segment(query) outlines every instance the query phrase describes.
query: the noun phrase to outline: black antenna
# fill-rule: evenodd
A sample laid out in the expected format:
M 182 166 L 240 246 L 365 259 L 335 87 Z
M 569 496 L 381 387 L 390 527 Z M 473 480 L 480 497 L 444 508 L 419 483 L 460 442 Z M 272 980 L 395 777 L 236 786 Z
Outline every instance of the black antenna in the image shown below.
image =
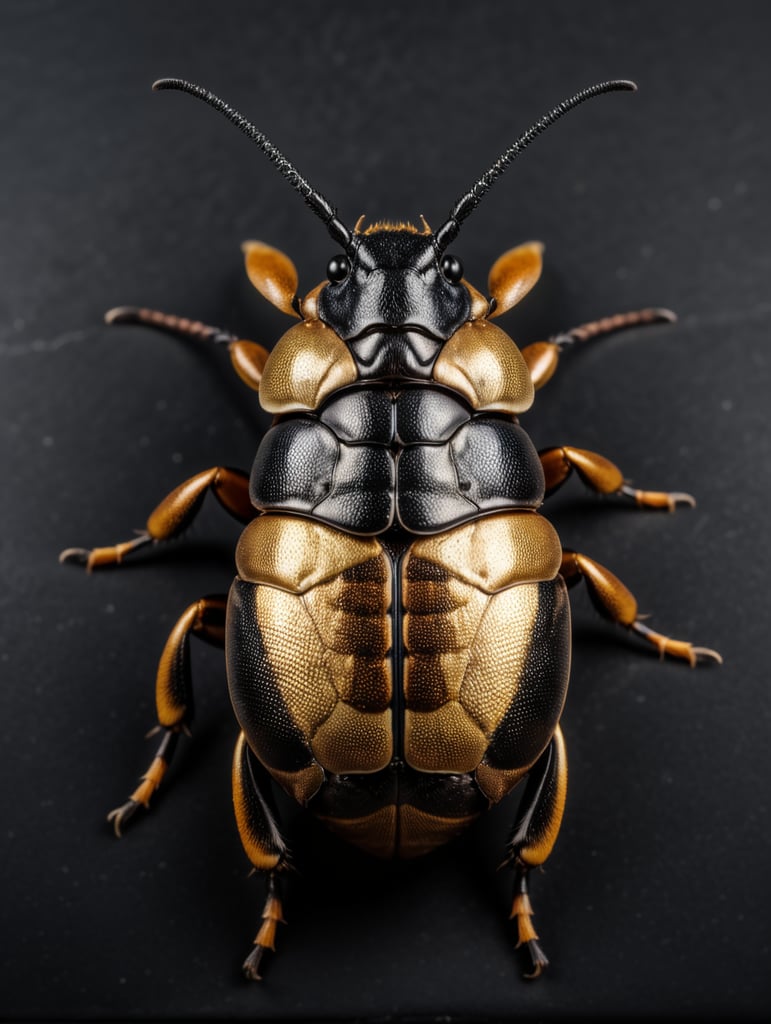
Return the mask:
M 614 91 L 636 91 L 637 87 L 634 82 L 626 80 L 613 80 L 594 85 L 561 102 L 548 113 L 537 121 L 506 150 L 477 181 L 472 188 L 460 197 L 455 204 L 447 220 L 435 234 L 435 243 L 438 251 L 443 251 L 457 235 L 461 224 L 476 207 L 483 196 L 511 162 L 539 135 L 566 113 L 587 100 L 599 95 Z
M 164 90 L 179 90 L 190 94 L 200 99 L 220 112 L 246 135 L 254 141 L 292 186 L 297 191 L 301 194 L 308 205 L 324 222 L 333 238 L 342 245 L 346 251 L 350 251 L 353 243 L 352 233 L 337 217 L 337 211 L 324 196 L 308 183 L 267 137 L 237 111 L 211 92 L 199 86 L 180 79 L 164 78 L 154 82 L 152 88 L 157 91 Z

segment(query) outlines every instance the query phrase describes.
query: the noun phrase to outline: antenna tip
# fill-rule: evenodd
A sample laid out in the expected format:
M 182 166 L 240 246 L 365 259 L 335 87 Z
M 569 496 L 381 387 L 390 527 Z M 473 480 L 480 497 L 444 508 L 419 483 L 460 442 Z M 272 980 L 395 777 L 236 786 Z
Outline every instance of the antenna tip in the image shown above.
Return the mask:
M 630 80 L 619 80 L 618 84 L 619 88 L 629 91 L 634 92 L 638 91 L 638 86 L 634 81 Z
M 169 83 L 173 80 L 166 78 L 162 78 L 157 80 L 152 83 L 152 91 L 160 91 L 164 89 L 169 88 Z

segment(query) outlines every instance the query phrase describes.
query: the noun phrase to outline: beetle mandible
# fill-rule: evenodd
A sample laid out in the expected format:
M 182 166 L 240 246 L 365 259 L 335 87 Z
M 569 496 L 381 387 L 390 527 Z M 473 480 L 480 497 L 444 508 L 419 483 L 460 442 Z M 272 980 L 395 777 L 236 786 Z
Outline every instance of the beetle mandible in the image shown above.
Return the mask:
M 175 538 L 189 525 L 209 492 L 245 526 L 236 550 L 237 575 L 227 596 L 206 597 L 189 606 L 173 628 L 161 657 L 156 681 L 159 745 L 150 766 L 130 798 L 108 815 L 117 834 L 162 783 L 181 732 L 189 732 L 193 711 L 189 642 L 191 635 L 225 647 L 230 696 L 241 729 L 232 763 L 235 816 L 246 855 L 268 882 L 262 922 L 243 971 L 255 981 L 283 917 L 279 881 L 290 861 L 271 790 L 275 782 L 340 836 L 379 857 L 420 856 L 451 839 L 526 778 L 520 809 L 504 852 L 514 874 L 512 914 L 534 978 L 548 963 L 531 920 L 528 873 L 545 862 L 557 838 L 566 798 L 566 754 L 560 723 L 570 669 L 569 587 L 583 581 L 599 613 L 665 654 L 690 662 L 721 661 L 717 652 L 658 634 L 640 621 L 635 597 L 610 571 L 582 553 L 564 549 L 539 507 L 574 472 L 597 494 L 616 495 L 642 508 L 669 509 L 694 503 L 689 494 L 637 490 L 603 455 L 566 445 L 537 452 L 519 421 L 567 348 L 622 328 L 675 319 L 668 310 L 646 309 L 595 321 L 520 349 L 493 321 L 526 296 L 541 273 L 542 246 L 534 241 L 509 250 L 489 272 L 489 299 L 466 281 L 460 260 L 448 251 L 464 221 L 513 159 L 558 118 L 592 97 L 637 86 L 624 80 L 599 83 L 560 103 L 516 140 L 456 202 L 442 227 L 382 222 L 346 227 L 335 209 L 251 123 L 211 92 L 180 79 L 161 79 L 153 88 L 182 90 L 213 106 L 255 142 L 326 226 L 340 251 L 327 265 L 327 280 L 300 298 L 297 271 L 288 256 L 260 242 L 244 244 L 246 270 L 253 285 L 282 312 L 298 319 L 271 350 L 220 329 L 152 310 L 124 306 L 107 314 L 107 322 L 151 325 L 181 337 L 226 344 L 235 370 L 274 418 L 258 449 L 251 473 L 219 466 L 197 473 L 160 502 L 137 537 L 108 547 L 65 550 L 60 559 L 93 568 L 118 564 L 141 548 Z

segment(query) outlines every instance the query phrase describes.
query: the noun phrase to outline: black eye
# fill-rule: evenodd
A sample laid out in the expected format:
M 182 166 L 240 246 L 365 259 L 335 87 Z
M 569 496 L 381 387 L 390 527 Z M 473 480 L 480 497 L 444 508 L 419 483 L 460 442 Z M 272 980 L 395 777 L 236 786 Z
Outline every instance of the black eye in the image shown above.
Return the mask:
M 327 277 L 331 283 L 340 283 L 347 277 L 350 271 L 350 264 L 348 258 L 343 253 L 330 259 L 327 268 Z
M 452 283 L 456 284 L 460 282 L 464 273 L 462 264 L 455 256 L 449 255 L 445 255 L 442 260 L 441 265 L 442 272 L 447 280 Z

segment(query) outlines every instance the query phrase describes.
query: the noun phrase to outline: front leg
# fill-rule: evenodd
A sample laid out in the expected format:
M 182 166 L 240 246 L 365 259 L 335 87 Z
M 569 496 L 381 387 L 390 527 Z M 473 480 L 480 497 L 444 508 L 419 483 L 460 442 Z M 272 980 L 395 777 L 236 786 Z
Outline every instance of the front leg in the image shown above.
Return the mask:
M 536 391 L 542 387 L 551 379 L 557 368 L 561 353 L 578 342 L 582 343 L 623 329 L 651 324 L 676 321 L 676 315 L 668 309 L 658 308 L 651 308 L 612 316 L 587 323 L 558 334 L 546 341 L 536 342 L 523 348 L 522 355 L 530 371 Z
M 129 324 L 149 326 L 181 338 L 227 345 L 233 368 L 244 383 L 258 391 L 268 352 L 263 346 L 251 341 L 239 338 L 226 330 L 172 314 L 141 307 L 125 306 L 112 309 L 104 316 L 107 324 Z

